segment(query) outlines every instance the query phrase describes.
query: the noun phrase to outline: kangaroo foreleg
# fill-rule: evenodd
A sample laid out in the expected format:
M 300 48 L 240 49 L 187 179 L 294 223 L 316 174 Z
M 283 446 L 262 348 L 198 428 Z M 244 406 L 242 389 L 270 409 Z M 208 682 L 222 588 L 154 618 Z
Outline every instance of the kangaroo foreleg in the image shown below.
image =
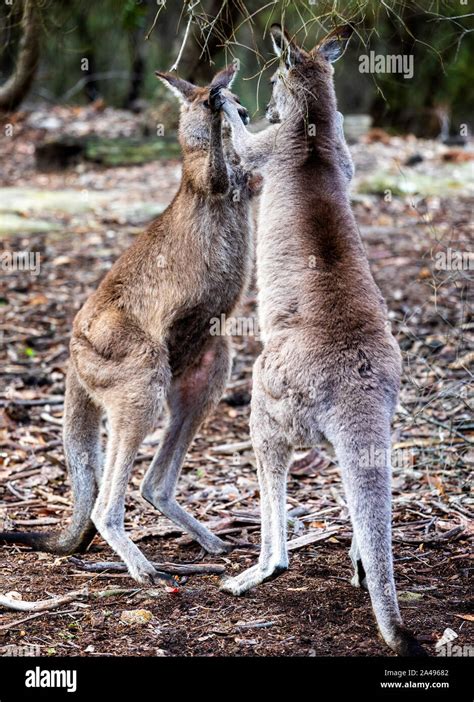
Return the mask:
M 250 170 L 254 170 L 264 166 L 270 155 L 273 148 L 279 127 L 279 125 L 272 125 L 260 132 L 254 134 L 248 131 L 243 123 L 236 105 L 226 99 L 223 106 L 223 111 L 231 127 L 232 133 L 232 140 L 234 148 L 237 153 L 242 159 L 246 168 Z
M 211 88 L 209 99 L 210 108 L 212 113 L 211 119 L 209 152 L 207 164 L 207 179 L 209 190 L 212 195 L 224 195 L 229 191 L 230 183 L 223 146 L 222 135 L 222 114 L 221 110 L 225 99 L 222 97 L 218 88 Z
M 340 166 L 348 182 L 350 182 L 354 176 L 355 171 L 355 167 L 345 138 L 343 126 L 344 120 L 343 115 L 339 112 L 336 113 L 337 120 L 338 141 L 336 147 Z

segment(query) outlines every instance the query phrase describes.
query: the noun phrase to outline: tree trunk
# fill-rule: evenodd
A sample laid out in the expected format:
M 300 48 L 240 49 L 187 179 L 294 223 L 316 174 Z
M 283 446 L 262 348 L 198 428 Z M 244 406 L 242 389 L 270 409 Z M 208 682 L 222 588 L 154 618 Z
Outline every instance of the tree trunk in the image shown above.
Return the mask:
M 124 109 L 134 109 L 136 102 L 139 98 L 142 89 L 145 76 L 145 69 L 146 65 L 144 53 L 143 40 L 143 31 L 141 27 L 131 32 L 129 39 L 129 45 L 131 60 L 131 70 L 130 81 L 128 91 L 124 101 Z
M 90 34 L 87 22 L 87 10 L 82 7 L 77 18 L 77 28 L 81 41 L 84 41 L 84 47 L 82 51 L 82 58 L 87 60 L 85 71 L 87 79 L 84 86 L 84 93 L 88 102 L 93 102 L 101 97 L 99 85 L 96 79 L 96 64 L 94 48 L 94 41 Z
M 12 74 L 0 89 L 0 111 L 6 112 L 15 110 L 26 96 L 32 84 L 37 68 L 40 50 L 38 13 L 35 4 L 35 0 L 24 0 L 21 24 L 21 34 L 16 65 Z

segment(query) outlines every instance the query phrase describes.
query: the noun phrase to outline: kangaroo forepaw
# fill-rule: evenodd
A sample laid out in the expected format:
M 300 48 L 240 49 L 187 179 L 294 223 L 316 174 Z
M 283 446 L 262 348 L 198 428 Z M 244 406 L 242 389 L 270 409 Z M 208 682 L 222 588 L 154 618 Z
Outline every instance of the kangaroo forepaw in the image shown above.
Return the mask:
M 210 89 L 209 96 L 209 105 L 211 112 L 216 113 L 220 112 L 225 102 L 225 98 L 221 94 L 221 86 L 216 86 Z

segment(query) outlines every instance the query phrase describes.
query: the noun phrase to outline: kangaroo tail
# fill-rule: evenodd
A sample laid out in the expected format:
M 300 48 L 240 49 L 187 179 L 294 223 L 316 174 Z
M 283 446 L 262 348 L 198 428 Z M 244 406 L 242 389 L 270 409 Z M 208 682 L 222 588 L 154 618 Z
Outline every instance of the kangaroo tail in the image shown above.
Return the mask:
M 404 627 L 398 605 L 394 579 L 391 540 L 391 485 L 390 446 L 390 423 L 387 410 L 381 404 L 372 412 L 354 411 L 335 435 L 333 442 L 342 471 L 342 476 L 357 547 L 379 629 L 386 643 L 399 655 L 426 655 L 425 651 L 410 632 Z
M 74 502 L 71 522 L 64 530 L 52 532 L 0 532 L 0 543 L 29 545 L 34 551 L 43 551 L 61 555 L 66 555 L 85 551 L 97 532 L 91 520 L 91 515 L 98 491 L 98 481 L 102 467 L 100 437 L 100 426 L 102 411 L 92 400 L 78 380 L 75 370 L 71 367 L 68 373 L 66 386 L 63 439 L 66 463 L 70 478 Z

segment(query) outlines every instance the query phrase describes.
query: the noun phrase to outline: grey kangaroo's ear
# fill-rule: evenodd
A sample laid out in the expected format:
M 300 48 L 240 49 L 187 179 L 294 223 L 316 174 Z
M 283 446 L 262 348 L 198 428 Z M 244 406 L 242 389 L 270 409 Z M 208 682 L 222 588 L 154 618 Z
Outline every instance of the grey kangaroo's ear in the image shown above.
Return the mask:
M 196 88 L 192 83 L 182 79 L 175 75 L 170 73 L 163 73 L 155 70 L 155 75 L 183 102 L 190 101 L 194 96 Z
M 313 51 L 313 52 L 318 52 L 331 63 L 332 63 L 339 59 L 344 53 L 350 38 L 353 32 L 353 28 L 349 25 L 343 25 L 336 28 L 320 41 Z
M 220 88 L 230 88 L 237 74 L 238 70 L 237 66 L 234 62 L 228 66 L 217 73 L 214 77 L 210 85 L 211 87 Z
M 301 61 L 302 55 L 302 51 L 291 38 L 287 31 L 282 28 L 279 24 L 273 24 L 270 29 L 270 33 L 272 40 L 274 50 L 277 56 L 283 59 L 287 68 L 289 68 Z

